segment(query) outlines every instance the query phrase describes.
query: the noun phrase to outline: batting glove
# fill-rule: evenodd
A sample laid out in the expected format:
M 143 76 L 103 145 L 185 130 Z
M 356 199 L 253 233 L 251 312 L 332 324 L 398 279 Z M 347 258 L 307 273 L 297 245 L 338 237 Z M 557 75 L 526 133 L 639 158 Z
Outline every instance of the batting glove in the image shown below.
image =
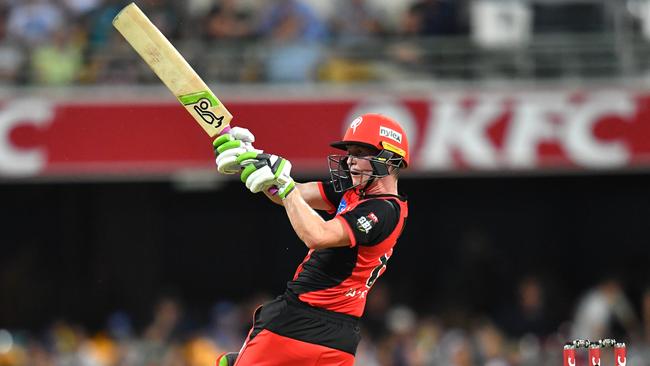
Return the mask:
M 240 155 L 237 159 L 239 164 L 244 165 L 244 169 L 241 173 L 241 179 L 246 185 L 251 192 L 255 193 L 275 187 L 278 195 L 283 200 L 295 187 L 295 181 L 291 178 L 290 173 L 292 165 L 288 160 L 276 155 L 267 154 L 252 152 L 248 152 Z
M 213 141 L 213 146 L 216 157 L 215 161 L 219 172 L 225 174 L 235 174 L 241 171 L 242 165 L 237 162 L 238 155 L 248 152 L 262 153 L 262 150 L 255 149 L 252 144 L 255 140 L 254 136 L 248 129 L 237 127 L 233 127 L 228 132 L 220 136 Z

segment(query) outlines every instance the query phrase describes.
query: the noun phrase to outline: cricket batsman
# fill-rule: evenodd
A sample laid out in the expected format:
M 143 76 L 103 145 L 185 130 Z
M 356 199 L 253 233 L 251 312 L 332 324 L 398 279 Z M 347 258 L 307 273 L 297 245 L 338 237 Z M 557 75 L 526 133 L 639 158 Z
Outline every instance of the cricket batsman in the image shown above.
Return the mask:
M 395 121 L 380 114 L 366 114 L 354 119 L 341 140 L 330 145 L 346 153 L 328 157 L 331 180 L 326 182 L 297 183 L 290 177 L 291 163 L 284 158 L 257 150 L 253 147 L 254 137 L 248 130 L 236 127 L 214 140 L 217 167 L 220 172 L 228 174 L 239 173 L 247 188 L 253 193 L 264 192 L 269 199 L 283 206 L 294 230 L 310 251 L 298 267 L 284 294 L 258 308 L 254 314 L 254 323 L 240 352 L 224 354 L 217 359 L 217 366 L 252 366 L 353 365 L 360 334 L 359 324 L 370 289 L 385 269 L 394 247 L 404 227 L 408 212 L 406 198 L 398 193 L 398 178 L 400 170 L 409 165 L 409 150 L 407 137 L 403 128 Z M 332 220 L 325 221 L 314 210 L 323 210 L 336 214 Z

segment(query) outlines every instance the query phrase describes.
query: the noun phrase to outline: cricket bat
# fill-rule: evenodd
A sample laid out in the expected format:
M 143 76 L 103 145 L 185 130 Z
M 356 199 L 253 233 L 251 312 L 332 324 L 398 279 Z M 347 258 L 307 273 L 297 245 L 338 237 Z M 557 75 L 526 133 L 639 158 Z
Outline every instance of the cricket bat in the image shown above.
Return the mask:
M 224 129 L 228 127 L 232 117 L 230 113 L 183 57 L 169 41 L 146 16 L 134 2 L 123 8 L 113 19 L 113 25 L 144 60 L 210 137 L 215 137 Z

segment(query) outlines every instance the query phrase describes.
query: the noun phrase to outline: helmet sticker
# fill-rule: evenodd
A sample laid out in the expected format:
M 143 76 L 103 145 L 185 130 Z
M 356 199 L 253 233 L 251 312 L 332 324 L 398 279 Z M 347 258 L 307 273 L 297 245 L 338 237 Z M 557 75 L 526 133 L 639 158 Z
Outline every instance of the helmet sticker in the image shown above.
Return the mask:
M 384 149 L 395 153 L 402 157 L 404 157 L 407 155 L 406 154 L 405 150 L 402 149 L 385 141 L 382 141 L 381 144 Z
M 402 142 L 402 134 L 394 130 L 387 127 L 381 126 L 380 125 L 380 129 L 379 133 L 381 137 L 386 137 L 400 143 Z
M 353 134 L 357 132 L 356 131 L 357 127 L 359 127 L 363 121 L 363 118 L 361 117 L 356 117 L 358 118 L 354 119 L 350 126 L 351 129 L 352 127 L 353 133 Z

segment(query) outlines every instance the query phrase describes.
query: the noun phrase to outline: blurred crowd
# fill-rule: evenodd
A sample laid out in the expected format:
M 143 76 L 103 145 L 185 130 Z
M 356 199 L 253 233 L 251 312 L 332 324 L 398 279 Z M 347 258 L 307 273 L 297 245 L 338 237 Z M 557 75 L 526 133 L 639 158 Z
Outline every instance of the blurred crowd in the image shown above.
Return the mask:
M 514 298 L 493 314 L 467 314 L 446 312 L 417 311 L 392 299 L 390 289 L 378 284 L 369 297 L 363 321 L 363 340 L 358 349 L 356 365 L 365 366 L 413 365 L 468 366 L 474 365 L 507 366 L 525 365 L 536 366 L 560 364 L 563 343 L 570 340 L 614 338 L 627 343 L 629 364 L 637 366 L 650 365 L 650 287 L 643 292 L 640 299 L 629 299 L 617 278 L 607 278 L 584 293 L 575 305 L 575 311 L 564 319 L 553 320 L 550 308 L 554 300 L 549 297 L 542 279 L 532 276 L 519 280 Z M 28 365 L 33 366 L 141 366 L 184 366 L 213 365 L 216 356 L 223 352 L 238 350 L 247 333 L 254 308 L 269 297 L 260 293 L 245 302 L 218 301 L 201 322 L 176 297 L 162 297 L 156 303 L 149 322 L 138 328 L 126 312 L 116 311 L 108 317 L 105 326 L 91 332 L 82 326 L 63 320 L 57 320 L 40 334 L 19 330 L 0 329 L 0 366 Z M 614 364 L 611 351 L 603 350 L 603 364 Z M 586 354 L 580 354 L 578 361 L 586 362 Z
M 598 32 L 608 21 L 604 16 L 602 7 L 587 3 L 571 8 L 557 7 L 534 9 L 535 17 L 531 22 L 530 8 L 522 8 L 521 2 L 484 1 L 489 7 L 470 6 L 483 1 L 461 0 L 337 0 L 329 1 L 307 0 L 193 0 L 183 1 L 161 0 L 139 0 L 138 4 L 207 81 L 254 82 L 368 81 L 390 77 L 402 80 L 421 70 L 425 73 L 442 64 L 447 72 L 460 72 L 461 66 L 488 67 L 493 61 L 479 61 L 464 54 L 473 46 L 468 40 L 472 28 L 480 34 L 473 39 L 489 44 L 488 36 L 499 30 L 506 42 L 525 42 L 529 37 L 525 35 L 533 26 L 541 31 Z M 0 85 L 73 85 L 157 82 L 155 77 L 137 57 L 111 25 L 111 21 L 128 0 L 2 0 L 0 4 Z M 412 41 L 437 37 L 465 40 L 459 43 L 418 43 Z M 483 22 L 495 12 L 495 7 L 504 14 L 493 16 L 497 24 Z M 544 62 L 552 62 L 561 52 L 553 48 L 553 57 Z M 509 52 L 502 57 L 515 59 Z M 561 16 L 572 12 L 576 17 Z M 515 62 L 524 63 L 520 57 Z
M 136 2 L 163 33 L 182 49 L 184 55 L 211 77 L 229 81 L 304 80 L 316 77 L 316 66 L 322 63 L 324 50 L 319 42 L 333 42 L 352 46 L 365 39 L 399 34 L 424 35 L 448 35 L 463 32 L 457 12 L 462 1 L 435 0 L 395 1 L 385 12 L 363 0 L 339 0 L 331 2 L 288 0 L 259 1 L 233 0 L 193 0 L 187 1 L 143 0 Z M 0 9 L 0 80 L 5 84 L 25 84 L 58 85 L 131 82 L 139 82 L 139 64 L 111 24 L 113 17 L 130 1 L 120 0 L 3 0 Z M 245 60 L 243 65 L 238 58 L 246 58 L 247 45 L 256 39 L 272 45 L 262 50 L 263 65 L 256 64 L 259 60 Z M 330 65 L 324 65 L 320 73 L 336 73 L 338 64 L 336 60 Z M 348 67 L 348 72 L 364 74 L 363 68 Z M 203 65 L 201 58 L 222 64 Z M 219 68 L 218 75 L 209 74 L 210 70 Z

